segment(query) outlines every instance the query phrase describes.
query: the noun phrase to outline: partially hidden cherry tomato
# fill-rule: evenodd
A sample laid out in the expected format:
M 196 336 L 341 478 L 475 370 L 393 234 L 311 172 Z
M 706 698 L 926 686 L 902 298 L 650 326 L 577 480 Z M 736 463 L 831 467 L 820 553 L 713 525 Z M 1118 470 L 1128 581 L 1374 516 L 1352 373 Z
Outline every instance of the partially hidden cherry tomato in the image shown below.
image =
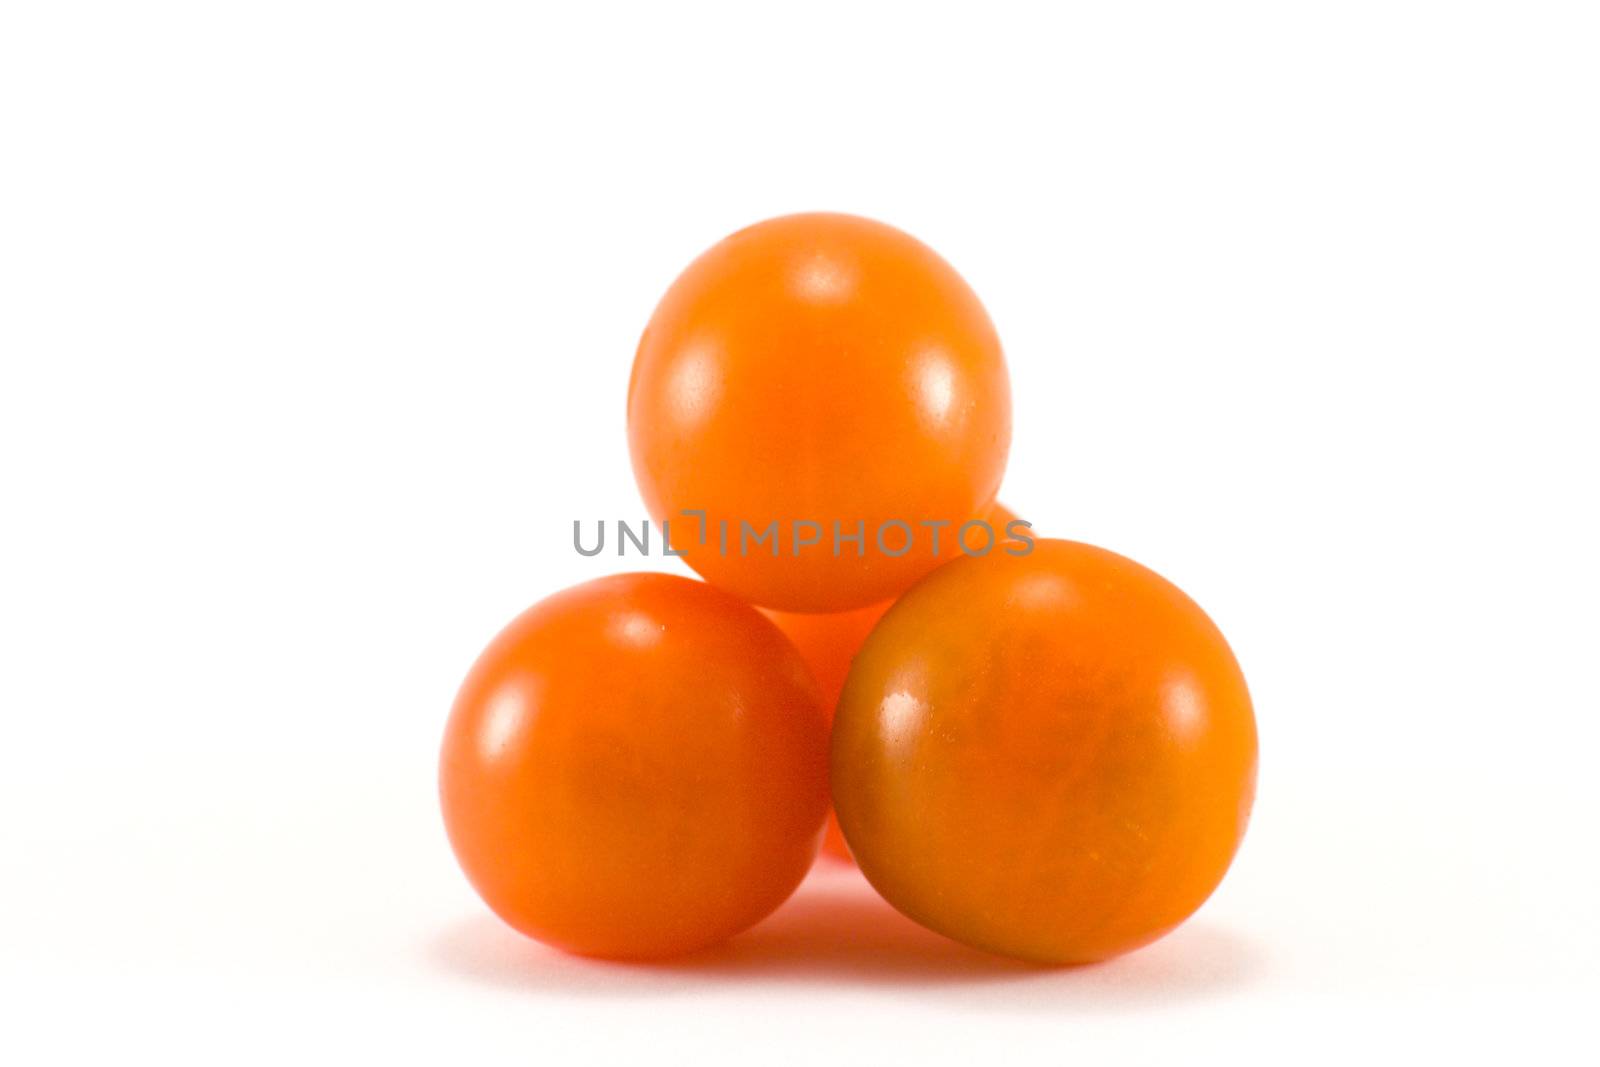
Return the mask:
M 1241 839 L 1254 796 L 1258 742 L 1251 702 L 1239 666 L 1220 632 L 1200 608 L 1170 582 L 1126 558 L 1084 544 L 1040 539 L 1028 555 L 993 554 L 948 562 L 905 594 L 881 619 L 856 657 L 838 704 L 832 739 L 832 793 L 840 824 L 860 869 L 889 902 L 916 921 L 974 947 L 1050 964 L 1090 962 L 1123 953 L 1162 936 L 1197 909 L 1222 879 Z
M 460 689 L 447 728 L 441 757 L 440 788 L 447 835 L 469 880 L 492 909 L 519 931 L 573 953 L 614 958 L 658 958 L 713 944 L 759 921 L 790 895 L 814 860 L 827 806 L 825 717 L 814 679 L 794 649 L 771 622 L 737 599 L 696 581 L 660 574 L 628 574 L 588 582 L 543 600 L 512 622 L 484 651 Z
M 889 607 L 890 601 L 847 612 L 819 614 L 790 613 L 767 611 L 769 616 L 793 643 L 812 671 L 821 689 L 825 709 L 831 717 L 852 659 L 878 620 Z M 835 858 L 849 860 L 849 852 L 835 817 L 830 811 L 823 840 L 823 849 Z
M 851 611 L 832 613 L 794 613 L 769 610 L 765 612 L 795 645 L 818 681 L 827 713 L 831 719 L 853 659 L 877 622 L 893 603 L 887 601 Z M 1020 549 L 1023 543 L 1013 535 L 1027 531 L 1009 527 L 1018 517 L 1003 505 L 996 503 L 987 518 L 994 543 Z M 834 815 L 830 812 L 822 847 L 830 856 L 845 860 L 850 858 L 848 847 Z M 940 544 L 940 558 L 953 559 L 963 553 L 953 540 L 947 539 Z M 975 530 L 970 538 L 976 551 L 985 542 L 985 536 Z
M 954 269 L 925 245 L 897 229 L 868 219 L 838 214 L 802 214 L 768 220 L 727 237 L 689 265 L 663 296 L 640 340 L 628 391 L 629 442 L 636 478 L 652 516 L 669 524 L 673 548 L 706 579 L 756 604 L 789 611 L 844 611 L 891 599 L 936 565 L 931 523 L 943 523 L 946 540 L 987 511 L 1002 478 L 1012 432 L 1009 381 L 998 337 L 980 301 Z

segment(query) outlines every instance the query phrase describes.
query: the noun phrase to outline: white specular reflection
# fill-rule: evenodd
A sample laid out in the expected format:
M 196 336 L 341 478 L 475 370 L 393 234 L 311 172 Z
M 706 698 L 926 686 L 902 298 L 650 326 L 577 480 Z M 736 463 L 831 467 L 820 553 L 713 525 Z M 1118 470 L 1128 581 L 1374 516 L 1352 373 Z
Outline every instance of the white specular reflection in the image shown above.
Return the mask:
M 667 387 L 672 406 L 679 418 L 692 423 L 702 421 L 714 408 L 721 393 L 722 385 L 713 354 L 698 348 L 686 354 L 676 361 L 671 371 Z
M 625 611 L 612 617 L 608 626 L 611 635 L 618 643 L 636 648 L 647 648 L 659 643 L 665 631 L 664 625 L 639 612 Z
M 1043 571 L 1022 576 L 1014 585 L 1013 596 L 1019 609 L 1067 611 L 1078 604 L 1081 597 L 1072 582 L 1061 576 Z
M 1198 739 L 1204 728 L 1205 712 L 1204 698 L 1192 678 L 1185 674 L 1173 674 L 1166 679 L 1163 689 L 1163 701 L 1169 726 L 1175 738 L 1186 745 Z
M 881 739 L 887 751 L 896 756 L 903 755 L 915 744 L 916 726 L 924 713 L 924 706 L 913 694 L 904 690 L 897 690 L 884 698 L 880 709 L 879 724 L 882 735 Z
M 519 688 L 507 687 L 497 692 L 487 705 L 478 738 L 480 752 L 486 760 L 495 760 L 509 747 L 523 728 L 529 713 L 523 692 Z
M 925 355 L 918 360 L 914 370 L 916 387 L 921 402 L 920 407 L 927 417 L 938 422 L 945 422 L 951 418 L 955 391 L 955 377 L 949 362 L 941 353 L 933 352 Z
M 856 275 L 854 269 L 848 264 L 823 253 L 817 253 L 794 270 L 791 276 L 791 284 L 795 293 L 804 298 L 815 302 L 836 303 L 849 299 L 856 290 Z

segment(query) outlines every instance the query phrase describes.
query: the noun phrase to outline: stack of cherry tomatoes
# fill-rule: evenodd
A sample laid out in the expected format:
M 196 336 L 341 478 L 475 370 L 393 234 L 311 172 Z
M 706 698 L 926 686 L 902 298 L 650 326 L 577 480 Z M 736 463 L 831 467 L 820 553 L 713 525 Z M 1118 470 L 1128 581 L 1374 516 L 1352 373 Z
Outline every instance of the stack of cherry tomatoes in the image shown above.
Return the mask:
M 662 297 L 639 343 L 626 403 L 633 467 L 648 509 L 704 583 L 654 572 L 611 576 L 560 592 L 532 606 L 494 639 L 467 675 L 448 722 L 439 775 L 446 828 L 459 861 L 484 901 L 517 930 L 576 954 L 651 959 L 689 952 L 737 934 L 778 908 L 804 877 L 824 836 L 896 908 L 929 928 L 982 949 L 1047 964 L 1097 961 L 1149 943 L 1185 920 L 1219 884 L 1241 839 L 1253 800 L 1258 742 L 1244 677 L 1222 635 L 1193 600 L 1152 571 L 1102 548 L 1040 537 L 996 501 L 1011 440 L 1010 383 L 999 340 L 981 302 L 950 265 L 905 232 L 857 216 L 809 214 L 772 219 L 729 236 L 692 263 Z

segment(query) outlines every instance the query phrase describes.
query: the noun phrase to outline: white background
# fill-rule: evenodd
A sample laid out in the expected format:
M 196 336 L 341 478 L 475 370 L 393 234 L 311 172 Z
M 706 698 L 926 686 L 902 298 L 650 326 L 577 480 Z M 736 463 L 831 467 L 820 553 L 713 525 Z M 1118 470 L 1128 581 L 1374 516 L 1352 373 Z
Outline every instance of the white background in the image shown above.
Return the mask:
M 1597 848 L 1596 363 L 1600 350 L 1600 30 L 1592 3 L 1114 3 L 1081 7 L 664 4 L 632 11 L 527 3 L 54 3 L 0 7 L 0 1061 L 110 1063 L 140 1052 L 171 1062 L 972 1062 L 1014 1053 L 1062 1063 L 1394 1059 L 1469 1051 L 1595 1062 Z M 567 584 L 636 563 L 573 553 L 571 519 L 643 517 L 625 454 L 624 392 L 633 346 L 657 296 L 689 258 L 730 230 L 773 214 L 820 207 L 878 216 L 927 240 L 965 273 L 995 316 L 1012 364 L 1016 435 L 1003 498 L 1044 531 L 1107 545 L 1163 571 L 1205 605 L 1233 641 L 1256 695 L 1263 747 L 1257 816 L 1230 878 L 1192 922 L 1158 946 L 1102 967 L 1053 973 L 986 960 L 900 921 L 846 872 L 824 873 L 765 925 L 690 964 L 636 969 L 567 959 L 510 934 L 478 904 L 448 855 L 433 796 L 436 747 L 453 689 L 483 642 L 523 606 Z

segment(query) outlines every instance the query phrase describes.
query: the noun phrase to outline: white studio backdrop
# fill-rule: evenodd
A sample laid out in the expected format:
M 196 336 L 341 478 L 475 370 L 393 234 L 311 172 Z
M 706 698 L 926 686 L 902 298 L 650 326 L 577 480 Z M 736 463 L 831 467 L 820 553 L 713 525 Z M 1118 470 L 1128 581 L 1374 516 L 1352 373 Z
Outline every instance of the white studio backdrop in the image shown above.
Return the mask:
M 1375 1060 L 1470 1051 L 1592 1063 L 1597 972 L 1596 601 L 1596 362 L 1600 355 L 1600 11 L 1583 3 L 1399 3 L 1325 4 L 906 5 L 142 4 L 10 2 L 0 9 L 0 1058 L 7 1062 L 549 1062 L 964 1062 L 1025 1055 L 1086 1062 Z M 1103 967 L 1052 973 L 989 962 L 901 922 L 842 870 L 823 870 L 774 918 L 707 959 L 635 969 L 570 960 L 519 939 L 487 916 L 448 856 L 434 798 L 435 751 L 453 690 L 481 645 L 519 609 L 566 584 L 649 562 L 575 554 L 571 522 L 643 518 L 627 459 L 622 410 L 632 348 L 659 292 L 700 249 L 749 221 L 806 208 L 869 214 L 921 236 L 961 270 L 990 307 L 1011 360 L 1017 432 L 1002 498 L 1042 532 L 1100 543 L 1157 568 L 1203 603 L 1232 641 L 1256 695 L 1263 753 L 1257 813 L 1234 871 L 1193 922 L 1159 945 Z

